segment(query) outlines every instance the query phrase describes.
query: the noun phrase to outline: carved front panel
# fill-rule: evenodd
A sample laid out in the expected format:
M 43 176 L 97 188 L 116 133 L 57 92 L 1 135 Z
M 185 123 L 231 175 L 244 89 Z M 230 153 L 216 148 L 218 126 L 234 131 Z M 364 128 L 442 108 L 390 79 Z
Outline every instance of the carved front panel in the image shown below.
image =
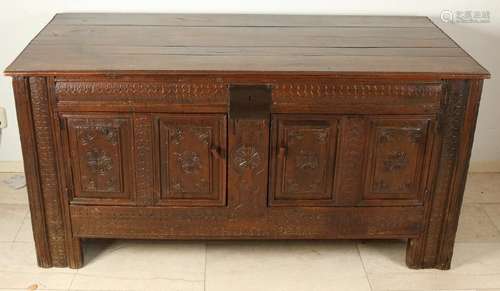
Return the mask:
M 132 151 L 131 120 L 127 117 L 118 116 L 110 117 L 83 115 L 76 116 L 66 116 L 67 132 L 67 140 L 70 158 L 69 162 L 72 174 L 73 194 L 74 202 L 105 203 L 118 202 L 129 202 L 133 199 L 134 179 L 131 156 Z
M 159 185 L 159 203 L 169 205 L 198 206 L 202 205 L 213 206 L 220 206 L 225 205 L 226 151 L 226 121 L 224 115 L 214 114 L 212 115 L 194 115 L 190 116 L 170 115 L 161 115 L 156 118 L 157 136 L 159 148 L 157 152 L 158 156 Z
M 315 205 L 332 204 L 334 199 L 332 187 L 337 135 L 337 120 L 331 117 L 313 116 L 293 116 L 291 117 L 278 117 L 273 120 L 273 129 L 277 135 L 273 143 L 274 173 L 273 184 L 269 203 L 276 205 Z
M 430 151 L 430 120 L 425 118 L 421 119 L 412 119 L 408 117 L 404 119 L 390 118 L 379 117 L 371 120 L 370 151 L 367 165 L 366 186 L 364 200 L 380 200 L 380 202 L 394 200 L 411 200 L 417 202 L 421 200 L 422 195 L 425 190 L 425 174 L 427 158 Z

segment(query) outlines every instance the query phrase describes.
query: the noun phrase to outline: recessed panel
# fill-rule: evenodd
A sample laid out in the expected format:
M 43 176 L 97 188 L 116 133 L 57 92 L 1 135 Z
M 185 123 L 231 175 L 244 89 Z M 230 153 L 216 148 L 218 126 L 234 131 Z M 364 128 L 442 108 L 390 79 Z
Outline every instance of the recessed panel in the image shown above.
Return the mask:
M 72 197 L 74 202 L 87 203 L 108 203 L 115 202 L 120 203 L 132 202 L 133 198 L 134 181 L 131 146 L 132 139 L 131 132 L 131 120 L 127 117 L 119 116 L 105 117 L 101 115 L 80 115 L 76 116 L 66 116 L 67 136 L 66 142 L 70 158 L 67 162 L 71 168 L 72 178 Z
M 212 114 L 214 115 L 196 115 L 190 116 L 162 115 L 157 117 L 156 121 L 158 146 L 159 198 L 159 203 L 167 205 L 198 206 L 220 206 L 225 205 L 226 144 L 225 121 L 225 115 Z
M 417 202 L 421 200 L 425 185 L 426 178 L 424 169 L 429 151 L 429 133 L 430 121 L 427 119 L 409 119 L 385 118 L 381 117 L 372 119 L 371 123 L 370 146 L 367 168 L 365 191 L 363 199 L 375 201 L 377 200 L 381 203 L 392 200 L 408 200 Z
M 273 143 L 274 173 L 272 189 L 270 196 L 270 205 L 327 205 L 334 202 L 334 198 L 332 186 L 333 182 L 333 173 L 335 161 L 335 153 L 337 138 L 337 120 L 326 116 L 291 116 L 289 117 L 280 117 L 273 119 L 273 129 L 276 135 Z

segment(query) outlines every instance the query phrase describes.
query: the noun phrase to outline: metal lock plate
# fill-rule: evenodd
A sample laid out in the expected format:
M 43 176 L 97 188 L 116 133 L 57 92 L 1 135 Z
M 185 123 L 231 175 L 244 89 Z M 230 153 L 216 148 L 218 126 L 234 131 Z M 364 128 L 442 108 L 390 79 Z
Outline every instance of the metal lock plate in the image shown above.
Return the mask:
M 272 94 L 272 87 L 269 85 L 230 85 L 229 89 L 230 93 L 229 112 L 229 117 L 232 119 L 266 119 L 270 118 Z

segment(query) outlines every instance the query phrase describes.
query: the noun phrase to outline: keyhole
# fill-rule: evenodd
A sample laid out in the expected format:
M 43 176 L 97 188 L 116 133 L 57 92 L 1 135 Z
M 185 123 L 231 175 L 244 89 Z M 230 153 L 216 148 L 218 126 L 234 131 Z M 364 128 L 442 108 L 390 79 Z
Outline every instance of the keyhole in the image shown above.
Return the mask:
M 251 102 L 252 98 L 253 97 L 249 96 L 248 97 L 249 104 Z

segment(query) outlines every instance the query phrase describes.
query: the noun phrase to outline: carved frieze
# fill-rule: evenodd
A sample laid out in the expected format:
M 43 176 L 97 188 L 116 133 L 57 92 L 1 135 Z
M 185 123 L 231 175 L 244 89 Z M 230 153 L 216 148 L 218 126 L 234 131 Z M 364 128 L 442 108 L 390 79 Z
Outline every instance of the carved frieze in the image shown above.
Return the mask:
M 280 104 L 299 102 L 332 103 L 354 104 L 358 103 L 385 104 L 388 102 L 395 102 L 402 104 L 411 100 L 418 100 L 423 103 L 435 103 L 437 106 L 442 95 L 442 88 L 441 83 L 380 83 L 376 82 L 370 83 L 361 83 L 337 82 L 330 80 L 308 81 L 280 82 L 273 85 L 273 102 Z
M 186 104 L 209 103 L 213 104 L 218 103 L 227 103 L 228 95 L 228 89 L 227 85 L 214 79 L 196 79 L 185 82 L 176 80 L 154 81 L 135 82 L 127 81 L 104 81 L 85 80 L 81 81 L 71 80 L 62 80 L 55 83 L 55 94 L 59 100 L 107 100 L 152 101 L 156 100 L 164 102 L 168 104 Z

